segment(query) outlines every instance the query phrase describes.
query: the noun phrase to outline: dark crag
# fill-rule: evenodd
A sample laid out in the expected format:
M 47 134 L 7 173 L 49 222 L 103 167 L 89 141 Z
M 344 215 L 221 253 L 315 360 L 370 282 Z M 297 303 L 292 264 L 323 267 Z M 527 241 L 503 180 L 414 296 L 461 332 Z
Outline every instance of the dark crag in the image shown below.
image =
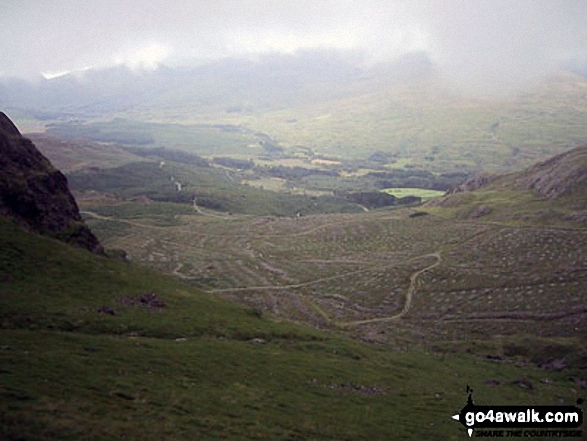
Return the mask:
M 66 242 L 74 243 L 96 253 L 103 253 L 103 247 L 87 226 L 83 222 L 77 205 L 69 190 L 66 177 L 51 164 L 49 160 L 42 155 L 31 141 L 23 137 L 13 123 L 4 113 L 0 111 L 0 214 L 12 217 L 19 223 L 38 232 L 56 237 Z

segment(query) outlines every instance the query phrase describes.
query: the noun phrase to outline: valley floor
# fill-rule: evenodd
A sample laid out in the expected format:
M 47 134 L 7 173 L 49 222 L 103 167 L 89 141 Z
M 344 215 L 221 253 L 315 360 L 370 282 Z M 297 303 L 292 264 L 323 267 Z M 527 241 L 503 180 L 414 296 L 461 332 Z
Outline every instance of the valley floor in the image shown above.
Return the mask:
M 449 220 L 431 214 L 413 217 L 409 209 L 354 214 L 320 215 L 295 218 L 282 217 L 223 216 L 204 210 L 194 214 L 177 216 L 173 225 L 162 226 L 148 217 L 138 219 L 106 217 L 94 212 L 86 212 L 90 226 L 99 233 L 106 230 L 110 221 L 132 226 L 105 238 L 106 246 L 125 249 L 132 259 L 175 275 L 204 291 L 249 305 L 283 318 L 356 335 L 369 341 L 403 344 L 488 337 L 494 335 L 532 334 L 544 337 L 586 337 L 587 306 L 584 288 L 587 284 L 586 260 L 587 229 L 491 223 Z

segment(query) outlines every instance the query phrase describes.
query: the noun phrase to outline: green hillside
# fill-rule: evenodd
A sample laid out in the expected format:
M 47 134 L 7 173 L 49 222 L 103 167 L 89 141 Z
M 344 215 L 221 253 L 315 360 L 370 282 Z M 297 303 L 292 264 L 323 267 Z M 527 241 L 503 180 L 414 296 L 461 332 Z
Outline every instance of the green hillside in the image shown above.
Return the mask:
M 356 159 L 364 158 L 378 151 L 394 154 L 396 163 L 407 164 L 441 172 L 460 170 L 509 171 L 519 169 L 563 151 L 587 139 L 587 130 L 584 122 L 587 111 L 584 95 L 587 90 L 587 82 L 584 78 L 568 73 L 562 73 L 549 79 L 533 90 L 513 93 L 507 96 L 476 97 L 464 95 L 435 80 L 407 83 L 303 107 L 292 107 L 242 119 L 248 127 L 268 133 L 277 141 L 285 146 L 303 146 L 323 155 Z
M 462 439 L 464 428 L 449 418 L 465 404 L 465 385 L 475 387 L 477 401 L 514 404 L 573 402 L 567 373 L 548 372 L 549 383 L 540 383 L 545 371 L 527 365 L 522 367 L 494 362 L 469 355 L 431 353 L 417 350 L 405 354 L 383 346 L 366 345 L 346 338 L 279 321 L 254 310 L 205 295 L 169 277 L 75 249 L 54 240 L 26 233 L 4 218 L 0 230 L 0 306 L 2 328 L 0 332 L 0 432 L 4 439 L 202 439 L 318 439 L 323 440 Z M 531 391 L 513 383 L 523 376 L 535 385 Z M 498 379 L 500 387 L 483 384 L 490 379 Z

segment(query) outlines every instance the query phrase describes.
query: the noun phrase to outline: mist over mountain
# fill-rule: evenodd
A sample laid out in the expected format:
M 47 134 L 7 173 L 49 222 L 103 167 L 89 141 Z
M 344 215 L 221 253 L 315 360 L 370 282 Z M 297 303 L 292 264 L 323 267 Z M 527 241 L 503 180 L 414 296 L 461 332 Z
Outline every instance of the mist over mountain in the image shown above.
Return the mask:
M 42 78 L 37 81 L 29 81 L 15 78 L 0 80 L 0 106 L 34 109 L 37 117 L 43 118 L 43 111 L 93 113 L 126 111 L 139 106 L 189 106 L 205 108 L 222 108 L 235 113 L 260 110 L 270 110 L 300 105 L 314 104 L 321 101 L 373 91 L 385 85 L 427 78 L 434 72 L 434 63 L 426 52 L 411 53 L 391 62 L 367 65 L 362 54 L 333 50 L 302 50 L 292 54 L 271 53 L 252 58 L 228 58 L 195 66 L 170 67 L 162 65 L 154 70 L 135 70 L 123 65 L 70 73 L 49 79 Z

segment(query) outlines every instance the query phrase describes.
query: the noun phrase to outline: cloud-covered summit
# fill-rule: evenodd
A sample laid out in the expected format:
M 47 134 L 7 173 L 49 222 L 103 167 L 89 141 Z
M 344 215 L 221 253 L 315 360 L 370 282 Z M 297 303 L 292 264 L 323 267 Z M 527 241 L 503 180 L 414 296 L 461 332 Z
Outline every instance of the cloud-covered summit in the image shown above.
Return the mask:
M 123 64 L 132 68 L 153 69 L 159 64 L 181 65 L 193 60 L 239 57 L 272 52 L 291 53 L 301 49 L 334 49 L 363 54 L 372 63 L 393 60 L 407 53 L 427 52 L 440 68 L 456 82 L 468 87 L 494 82 L 501 87 L 534 79 L 562 66 L 572 65 L 582 69 L 587 59 L 587 29 L 583 22 L 587 12 L 587 3 L 581 0 L 451 0 L 440 2 L 396 0 L 336 0 L 287 2 L 279 0 L 176 0 L 172 1 L 104 0 L 85 2 L 62 0 L 43 2 L 36 0 L 4 0 L 0 17 L 0 76 L 35 77 L 43 74 L 48 77 L 64 72 Z

